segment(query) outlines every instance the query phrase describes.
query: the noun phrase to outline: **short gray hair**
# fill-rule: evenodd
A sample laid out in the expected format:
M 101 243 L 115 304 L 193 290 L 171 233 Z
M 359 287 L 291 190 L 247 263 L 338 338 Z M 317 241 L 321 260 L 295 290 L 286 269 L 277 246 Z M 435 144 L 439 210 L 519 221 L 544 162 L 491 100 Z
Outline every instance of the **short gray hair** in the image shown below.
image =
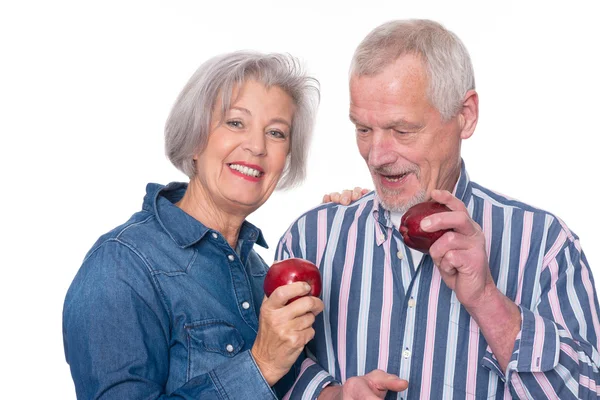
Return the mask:
M 217 56 L 203 63 L 192 76 L 179 95 L 166 122 L 165 129 L 165 150 L 167 156 L 173 164 L 190 178 L 196 174 L 193 156 L 205 148 L 210 131 L 212 114 L 217 98 L 221 95 L 221 116 L 231 107 L 233 90 L 248 80 L 256 80 L 268 87 L 279 87 L 291 97 L 296 107 L 292 122 L 290 148 L 283 173 L 278 185 L 279 189 L 292 187 L 300 183 L 306 175 L 306 161 L 320 95 L 318 81 L 306 75 L 297 59 L 288 54 L 266 54 L 250 51 L 238 51 Z
M 430 20 L 397 20 L 382 24 L 369 33 L 358 46 L 353 57 L 349 74 L 359 76 L 365 75 L 370 76 L 377 74 L 404 54 L 413 54 L 419 56 L 423 62 L 429 79 L 427 96 L 432 106 L 436 108 L 444 120 L 448 120 L 456 115 L 460 111 L 463 99 L 468 90 L 476 89 L 473 68 L 469 54 L 461 40 L 453 33 L 444 28 L 441 24 Z

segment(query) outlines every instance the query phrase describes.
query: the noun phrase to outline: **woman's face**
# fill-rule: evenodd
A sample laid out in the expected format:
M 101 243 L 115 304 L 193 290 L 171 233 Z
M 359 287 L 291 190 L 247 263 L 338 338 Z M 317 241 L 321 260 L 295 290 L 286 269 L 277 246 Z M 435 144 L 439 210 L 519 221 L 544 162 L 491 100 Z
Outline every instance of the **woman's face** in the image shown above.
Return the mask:
M 222 117 L 220 107 L 221 101 L 219 97 L 212 112 L 211 127 L 206 148 L 194 157 L 196 164 L 196 179 L 217 207 L 227 212 L 239 215 L 248 215 L 262 205 L 273 192 L 282 174 L 290 147 L 290 134 L 295 105 L 291 97 L 280 88 L 274 86 L 268 89 L 262 84 L 253 80 L 248 80 L 231 94 L 233 101 L 229 110 Z

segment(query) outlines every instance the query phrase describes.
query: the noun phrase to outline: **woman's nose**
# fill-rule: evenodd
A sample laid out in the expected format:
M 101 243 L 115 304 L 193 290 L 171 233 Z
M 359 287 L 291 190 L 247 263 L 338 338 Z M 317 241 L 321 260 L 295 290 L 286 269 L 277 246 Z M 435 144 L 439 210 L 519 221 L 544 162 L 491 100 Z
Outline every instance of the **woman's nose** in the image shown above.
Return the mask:
M 249 133 L 243 145 L 243 148 L 251 153 L 256 156 L 263 156 L 267 154 L 266 145 L 266 138 L 264 132 L 257 130 Z

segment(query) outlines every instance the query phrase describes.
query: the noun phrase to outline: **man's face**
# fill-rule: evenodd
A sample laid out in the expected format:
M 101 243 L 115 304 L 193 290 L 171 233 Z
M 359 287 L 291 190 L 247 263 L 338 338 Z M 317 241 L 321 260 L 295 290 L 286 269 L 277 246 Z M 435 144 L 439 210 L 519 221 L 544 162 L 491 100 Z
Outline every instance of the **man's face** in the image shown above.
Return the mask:
M 428 77 L 421 61 L 417 56 L 408 54 L 401 57 L 375 76 L 353 76 L 350 81 L 350 118 L 356 127 L 356 137 L 359 150 L 370 170 L 377 193 L 385 208 L 389 210 L 403 212 L 412 205 L 429 199 L 432 189 L 443 189 L 452 191 L 460 173 L 460 149 L 463 120 L 460 115 L 444 122 L 439 113 L 427 100 Z

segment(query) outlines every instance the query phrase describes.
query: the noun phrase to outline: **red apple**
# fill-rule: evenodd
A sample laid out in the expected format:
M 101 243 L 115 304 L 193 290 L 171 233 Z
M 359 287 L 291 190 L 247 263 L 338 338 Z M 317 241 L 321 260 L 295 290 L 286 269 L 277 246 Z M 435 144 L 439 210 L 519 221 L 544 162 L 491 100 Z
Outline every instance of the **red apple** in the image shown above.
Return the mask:
M 320 295 L 322 285 L 321 278 L 318 267 L 311 262 L 300 258 L 290 258 L 274 263 L 269 269 L 265 278 L 263 288 L 267 297 L 271 295 L 274 290 L 280 286 L 299 281 L 307 282 L 311 287 L 309 295 L 317 297 Z M 288 302 L 291 303 L 300 297 L 295 297 Z
M 434 201 L 428 201 L 417 204 L 408 209 L 402 217 L 399 230 L 403 238 L 406 245 L 427 254 L 431 246 L 436 241 L 448 230 L 441 230 L 433 232 L 426 232 L 421 229 L 420 224 L 423 218 L 436 213 L 451 211 L 447 206 Z

